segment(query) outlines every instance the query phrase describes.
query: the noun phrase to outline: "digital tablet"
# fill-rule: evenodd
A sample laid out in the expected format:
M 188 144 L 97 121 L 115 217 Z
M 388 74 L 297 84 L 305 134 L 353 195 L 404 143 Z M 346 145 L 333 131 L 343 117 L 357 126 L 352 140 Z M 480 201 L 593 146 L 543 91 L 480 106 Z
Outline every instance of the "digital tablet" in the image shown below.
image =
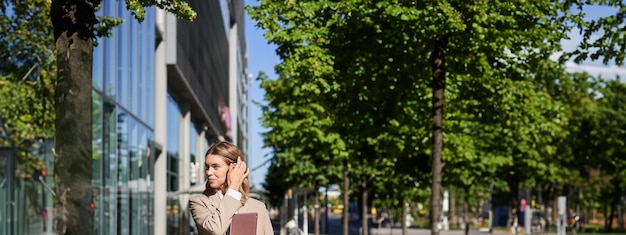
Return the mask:
M 230 229 L 230 235 L 256 235 L 257 227 L 257 218 L 258 216 L 256 212 L 244 212 L 235 214 L 232 218 Z

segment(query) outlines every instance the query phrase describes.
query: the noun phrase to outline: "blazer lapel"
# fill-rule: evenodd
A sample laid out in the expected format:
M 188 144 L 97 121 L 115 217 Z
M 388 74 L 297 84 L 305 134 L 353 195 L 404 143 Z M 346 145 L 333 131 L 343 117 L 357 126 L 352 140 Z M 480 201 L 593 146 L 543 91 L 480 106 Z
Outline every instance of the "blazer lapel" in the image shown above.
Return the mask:
M 209 196 L 209 202 L 213 208 L 217 208 L 220 202 L 219 196 L 216 194 L 212 194 L 214 195 Z

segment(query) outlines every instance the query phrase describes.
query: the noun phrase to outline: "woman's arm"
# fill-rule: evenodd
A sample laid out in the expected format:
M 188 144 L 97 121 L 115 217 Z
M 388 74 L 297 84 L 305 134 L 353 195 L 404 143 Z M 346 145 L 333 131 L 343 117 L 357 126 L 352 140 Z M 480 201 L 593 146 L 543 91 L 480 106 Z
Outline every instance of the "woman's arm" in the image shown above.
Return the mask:
M 258 217 L 257 222 L 257 235 L 274 235 L 274 231 L 273 228 L 266 205 L 262 202 L 252 198 L 250 198 L 247 202 L 246 204 L 250 204 L 250 211 L 258 212 L 257 213 Z
M 261 222 L 263 223 L 264 235 L 274 235 L 274 231 L 273 228 L 267 209 L 261 212 Z
M 196 224 L 196 226 L 200 234 L 215 235 L 221 235 L 226 233 L 230 225 L 232 217 L 241 206 L 240 201 L 231 196 L 227 195 L 221 200 L 218 200 L 218 205 L 211 204 L 208 199 L 203 201 L 201 197 L 206 197 L 205 195 L 190 197 L 189 205 L 190 211 Z

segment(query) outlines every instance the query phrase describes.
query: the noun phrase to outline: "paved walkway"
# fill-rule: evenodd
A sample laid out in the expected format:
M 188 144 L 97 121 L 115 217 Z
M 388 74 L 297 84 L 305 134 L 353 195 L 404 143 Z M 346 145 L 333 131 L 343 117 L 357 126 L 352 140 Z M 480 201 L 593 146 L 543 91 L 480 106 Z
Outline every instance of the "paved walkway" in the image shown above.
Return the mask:
M 322 227 L 321 229 L 322 235 L 342 235 L 341 215 L 330 214 L 328 221 L 328 226 L 327 230 Z M 402 228 L 398 227 L 386 227 L 379 229 L 370 226 L 368 235 L 402 235 Z M 492 234 L 487 231 L 475 229 L 470 229 L 469 235 L 515 235 L 507 231 L 501 230 L 493 230 Z M 349 224 L 348 235 L 359 235 L 361 230 L 360 221 L 351 221 Z M 431 233 L 430 229 L 424 228 L 408 228 L 407 235 L 430 235 Z M 449 230 L 447 231 L 440 231 L 438 235 L 465 235 L 464 230 Z M 277 221 L 272 221 L 276 235 L 279 235 L 280 228 Z M 309 225 L 308 229 L 309 235 L 314 235 L 313 231 L 314 229 L 312 221 L 309 221 Z
M 383 228 L 379 230 L 377 229 L 370 229 L 370 235 L 402 235 L 402 228 Z M 431 233 L 430 229 L 418 228 L 408 228 L 407 231 L 407 235 L 430 235 Z M 471 229 L 469 233 L 471 235 L 511 235 L 503 231 L 495 230 L 491 233 L 478 231 L 480 230 Z M 464 230 L 450 230 L 446 231 L 440 231 L 439 234 L 442 235 L 465 235 Z

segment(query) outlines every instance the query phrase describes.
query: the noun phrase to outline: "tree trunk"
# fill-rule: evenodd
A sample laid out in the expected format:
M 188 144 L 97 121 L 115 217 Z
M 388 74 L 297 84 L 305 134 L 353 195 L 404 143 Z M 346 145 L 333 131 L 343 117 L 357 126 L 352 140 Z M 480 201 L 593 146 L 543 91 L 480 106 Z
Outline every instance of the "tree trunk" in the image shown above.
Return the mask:
M 610 210 L 608 222 L 607 232 L 611 232 L 613 231 L 613 227 L 612 226 L 615 218 L 616 202 L 615 204 L 613 200 L 609 208 Z
M 554 199 L 553 198 L 552 219 L 552 226 L 553 224 L 556 229 L 558 226 L 559 220 L 558 201 L 558 197 L 559 197 L 558 193 L 555 193 L 553 197 Z M 556 190 L 555 192 L 557 192 Z
M 342 220 L 342 224 L 343 228 L 342 233 L 344 235 L 348 235 L 349 215 L 348 211 L 349 209 L 349 180 L 348 176 L 349 168 L 347 160 L 344 161 L 343 170 L 343 202 L 344 206 L 342 214 L 343 215 Z
M 444 104 L 445 78 L 445 72 L 444 68 L 445 62 L 445 51 L 446 53 L 448 43 L 447 36 L 442 36 L 436 40 L 434 49 L 431 55 L 432 69 L 432 74 L 433 78 L 432 85 L 433 92 L 432 109 L 433 127 L 432 131 L 433 137 L 432 181 L 431 204 L 431 235 L 439 235 L 437 224 L 440 215 L 441 205 L 442 154 L 443 144 L 443 110 Z
M 450 224 L 458 225 L 458 217 L 456 211 L 456 207 L 455 196 L 456 198 L 455 190 L 451 188 L 449 191 L 449 205 L 450 219 Z
M 55 142 L 54 177 L 56 188 L 57 201 L 55 218 L 59 220 L 57 227 L 57 234 L 93 234 L 94 228 L 94 210 L 91 206 L 93 198 L 92 175 L 92 76 L 94 25 L 97 21 L 95 15 L 95 7 L 101 3 L 97 0 L 87 1 L 53 0 L 51 4 L 51 20 L 53 24 L 56 46 L 57 70 L 57 81 L 55 89 Z
M 464 192 L 465 190 L 465 193 L 463 205 L 463 220 L 465 235 L 469 235 L 470 226 L 469 219 L 469 209 L 470 191 L 470 187 L 465 187 Z
M 620 181 L 614 178 L 613 183 L 613 184 L 615 188 L 612 206 L 613 210 L 612 208 L 611 230 L 612 231 L 613 218 L 617 220 L 617 228 L 619 231 L 623 231 L 624 227 L 623 218 L 622 219 L 621 208 L 621 203 L 623 194 L 623 190 L 620 186 Z
M 328 190 L 329 187 L 328 183 L 325 187 L 325 204 L 324 206 L 325 210 L 324 214 L 325 216 L 325 220 L 324 224 L 325 234 L 328 234 L 329 232 L 329 218 L 330 210 L 331 208 L 327 205 L 331 204 L 329 203 Z
M 407 201 L 406 203 L 407 199 L 405 198 L 404 197 L 401 201 L 402 208 L 401 213 L 402 234 L 403 235 L 407 235 L 408 233 L 407 219 L 408 209 L 408 205 L 406 205 Z
M 604 216 L 605 230 L 608 231 L 609 227 L 609 219 L 608 221 L 607 216 L 609 212 L 608 208 L 610 207 L 606 204 L 606 201 L 604 204 Z
M 494 212 L 493 193 L 493 188 L 494 186 L 492 182 L 489 187 L 489 207 L 488 216 L 489 222 L 488 227 L 489 233 L 493 233 L 493 228 Z
M 314 235 L 320 235 L 320 215 L 321 217 L 320 208 L 320 198 L 319 191 L 320 185 L 319 181 L 316 181 L 314 187 L 314 206 L 315 204 L 314 211 Z
M 368 235 L 368 212 L 367 208 L 368 208 L 367 204 L 368 200 L 367 183 L 368 179 L 365 175 L 362 175 L 361 178 L 362 182 L 361 183 L 361 210 L 362 230 L 362 235 Z
M 519 184 L 518 179 L 514 176 L 511 180 L 510 178 L 508 183 L 511 195 L 510 196 L 509 207 L 510 205 L 509 211 L 509 215 L 508 222 L 507 224 L 509 229 L 515 233 L 513 234 L 517 234 L 518 224 L 518 219 L 519 197 L 518 188 Z
M 625 229 L 624 219 L 623 217 L 622 206 L 620 205 L 618 205 L 617 216 L 618 219 L 619 231 L 623 232 Z

